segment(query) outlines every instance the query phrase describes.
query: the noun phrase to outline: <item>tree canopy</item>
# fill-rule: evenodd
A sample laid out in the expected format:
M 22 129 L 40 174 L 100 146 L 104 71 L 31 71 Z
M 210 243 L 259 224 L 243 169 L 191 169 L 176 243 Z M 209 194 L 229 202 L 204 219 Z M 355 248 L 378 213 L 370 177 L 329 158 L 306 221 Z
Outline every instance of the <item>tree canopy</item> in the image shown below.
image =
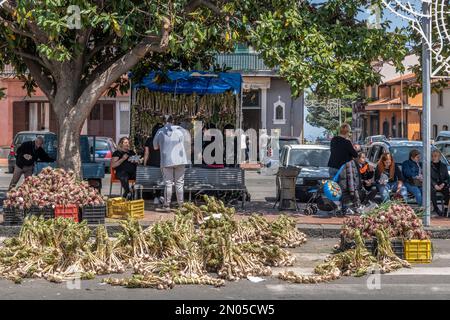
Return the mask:
M 380 1 L 346 0 L 330 0 L 323 2 L 300 0 L 113 0 L 6 0 L 0 8 L 0 70 L 7 64 L 12 65 L 30 93 L 37 85 L 44 92 L 57 115 L 59 127 L 59 166 L 79 170 L 78 135 L 85 120 L 98 99 L 106 92 L 111 95 L 129 89 L 128 71 L 133 70 L 134 77 L 140 77 L 150 69 L 209 69 L 214 62 L 214 53 L 230 51 L 237 42 L 252 45 L 270 67 L 279 68 L 279 73 L 291 84 L 293 95 L 297 96 L 306 88 L 312 88 L 317 95 L 339 97 L 357 91 L 365 85 L 379 82 L 379 76 L 372 68 L 373 61 L 388 60 L 400 67 L 405 52 L 405 37 L 399 33 L 387 31 L 386 24 L 379 29 L 368 28 L 365 21 L 358 18 L 361 11 Z

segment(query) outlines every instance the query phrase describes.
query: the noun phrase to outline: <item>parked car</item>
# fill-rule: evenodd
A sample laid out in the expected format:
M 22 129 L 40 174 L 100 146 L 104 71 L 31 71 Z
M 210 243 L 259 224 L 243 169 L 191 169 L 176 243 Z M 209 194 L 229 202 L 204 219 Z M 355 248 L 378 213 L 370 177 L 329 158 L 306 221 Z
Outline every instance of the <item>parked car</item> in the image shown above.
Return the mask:
M 381 142 L 387 140 L 386 136 L 384 135 L 375 135 L 373 136 L 368 136 L 365 140 L 365 145 L 368 146 L 369 146 L 376 142 Z
M 280 155 L 283 148 L 287 145 L 294 145 L 301 144 L 301 142 L 300 138 L 296 137 L 288 136 L 280 136 L 278 139 L 278 147 Z M 268 142 L 268 157 L 272 157 L 271 142 L 272 144 L 271 140 L 273 139 L 273 137 L 269 137 Z
M 317 138 L 316 140 L 316 144 L 319 145 L 326 145 L 330 146 L 331 142 L 331 140 L 327 138 Z
M 280 166 L 285 167 L 294 166 L 302 169 L 296 180 L 296 197 L 302 202 L 307 202 L 311 195 L 308 190 L 319 185 L 322 180 L 330 179 L 330 173 L 328 165 L 328 161 L 330 156 L 330 147 L 323 145 L 288 145 L 283 148 L 281 157 L 280 158 Z
M 450 141 L 447 141 L 443 140 L 445 141 L 436 142 L 434 145 L 443 155 L 445 157 L 450 161 Z
M 278 171 L 279 165 L 279 158 L 281 157 L 281 153 L 284 147 L 288 145 L 297 145 L 301 144 L 301 140 L 297 137 L 285 136 L 280 136 L 278 142 L 279 156 L 278 158 L 274 157 L 273 152 L 271 146 L 271 142 L 272 136 L 268 140 L 268 146 L 267 153 L 264 159 L 260 160 L 263 165 L 263 169 L 261 169 L 261 173 L 265 175 L 276 175 Z
M 435 140 L 436 142 L 445 141 L 449 141 L 450 139 L 450 131 L 440 131 L 438 135 Z
M 369 149 L 367 153 L 367 157 L 368 161 L 375 165 L 379 160 L 383 153 L 388 152 L 392 154 L 395 162 L 397 164 L 400 166 L 404 161 L 408 160 L 410 151 L 414 149 L 419 150 L 423 155 L 423 143 L 420 141 L 402 141 L 392 140 L 394 141 L 375 142 Z M 450 174 L 450 163 L 444 155 L 441 155 L 441 160 L 449 169 Z M 434 146 L 432 146 L 432 150 L 437 148 Z
M 104 163 L 106 172 L 110 172 L 110 164 L 113 153 L 117 150 L 117 146 L 115 142 L 112 138 L 108 137 L 95 137 L 95 162 Z M 93 152 L 93 148 L 94 138 L 89 136 L 89 143 L 91 150 L 91 155 Z
M 406 138 L 398 137 L 392 137 L 387 140 L 389 141 L 410 141 Z
M 13 173 L 16 161 L 16 153 L 18 149 L 22 143 L 36 139 L 37 136 L 43 136 L 44 140 L 44 144 L 43 149 L 48 153 L 51 158 L 56 158 L 57 146 L 57 138 L 56 134 L 51 132 L 45 131 L 23 131 L 16 134 L 10 147 L 10 151 L 8 155 L 8 173 Z
M 96 157 L 89 142 L 94 136 L 90 135 L 80 135 L 80 148 L 81 172 L 83 180 L 87 181 L 89 185 L 98 189 L 101 193 L 102 184 L 102 180 L 105 176 L 105 172 L 104 163 L 95 161 Z M 38 175 L 45 167 L 49 166 L 55 168 L 57 167 L 57 162 L 37 162 L 34 167 L 33 174 Z M 56 151 L 57 149 L 57 141 L 55 137 L 55 160 L 57 157 Z

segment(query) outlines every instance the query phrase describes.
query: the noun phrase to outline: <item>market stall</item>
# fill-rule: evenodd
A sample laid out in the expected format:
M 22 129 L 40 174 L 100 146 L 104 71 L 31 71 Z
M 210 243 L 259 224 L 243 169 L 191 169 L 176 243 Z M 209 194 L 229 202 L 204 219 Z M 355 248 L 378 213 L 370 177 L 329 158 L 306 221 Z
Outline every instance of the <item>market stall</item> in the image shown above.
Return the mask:
M 149 136 L 155 124 L 161 122 L 161 117 L 167 114 L 173 115 L 176 123 L 185 124 L 188 128 L 193 121 L 201 121 L 214 124 L 221 131 L 227 124 L 240 129 L 241 119 L 241 94 L 242 76 L 236 73 L 180 72 L 170 71 L 165 73 L 158 71 L 152 71 L 139 82 L 132 83 L 132 93 L 130 135 L 132 144 L 138 153 L 142 152 L 146 140 Z

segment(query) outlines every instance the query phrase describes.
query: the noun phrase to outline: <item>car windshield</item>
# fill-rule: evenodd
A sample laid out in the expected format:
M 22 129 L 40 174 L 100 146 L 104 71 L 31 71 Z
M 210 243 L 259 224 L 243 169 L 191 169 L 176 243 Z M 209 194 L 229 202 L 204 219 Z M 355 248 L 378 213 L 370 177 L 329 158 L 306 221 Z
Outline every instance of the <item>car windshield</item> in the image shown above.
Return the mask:
M 57 146 L 57 142 L 56 135 L 50 134 L 46 134 L 42 135 L 44 139 L 44 143 L 43 148 L 46 152 L 52 154 L 56 152 Z M 20 145 L 25 142 L 35 140 L 38 135 L 39 134 L 35 134 L 31 133 L 29 134 L 21 134 L 17 136 L 14 142 L 16 146 Z
M 416 146 L 402 146 L 400 147 L 392 147 L 390 148 L 390 152 L 392 153 L 395 163 L 400 164 L 409 159 L 409 154 L 412 150 L 417 149 L 422 155 L 423 151 L 423 149 L 420 145 L 420 147 Z
M 448 141 L 450 140 L 450 136 L 439 136 L 436 141 Z
M 409 154 L 412 150 L 416 149 L 417 150 L 421 153 L 421 156 L 423 154 L 423 150 L 422 146 L 395 146 L 397 147 L 392 147 L 390 148 L 390 152 L 392 153 L 395 163 L 400 164 L 400 165 L 405 161 L 409 159 Z M 441 160 L 445 163 L 447 163 L 445 156 L 441 156 Z M 433 150 L 437 149 L 434 147 L 432 147 L 432 151 Z
M 438 144 L 437 143 L 436 148 L 440 150 L 442 154 L 444 154 L 446 156 L 450 155 L 450 143 L 447 143 L 443 144 Z
M 294 149 L 290 151 L 290 152 L 288 165 L 293 166 L 302 166 L 323 167 L 328 167 L 328 162 L 330 155 L 330 149 Z
M 17 136 L 14 143 L 15 145 L 19 145 L 25 142 L 33 140 L 37 137 L 37 134 L 21 134 Z
M 298 140 L 296 139 L 280 139 L 279 141 L 279 145 L 280 151 L 284 146 L 288 145 L 292 145 L 299 144 Z
M 386 139 L 385 136 L 374 136 L 372 139 L 373 142 L 381 142 L 385 140 Z
M 109 146 L 107 141 L 105 140 L 96 140 L 95 145 L 95 149 L 96 151 L 100 151 L 109 150 Z

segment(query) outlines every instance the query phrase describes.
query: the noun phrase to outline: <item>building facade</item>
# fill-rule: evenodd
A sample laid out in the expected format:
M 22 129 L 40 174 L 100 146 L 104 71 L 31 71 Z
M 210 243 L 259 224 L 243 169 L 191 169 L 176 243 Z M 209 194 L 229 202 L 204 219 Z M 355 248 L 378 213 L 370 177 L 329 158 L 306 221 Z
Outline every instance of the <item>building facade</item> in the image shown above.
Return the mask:
M 434 140 L 440 131 L 448 131 L 450 127 L 450 87 L 448 87 L 436 93 L 433 93 L 431 99 L 431 135 Z
M 374 67 L 381 74 L 382 84 L 366 87 L 362 94 L 363 100 L 355 104 L 353 108 L 353 113 L 355 140 L 362 140 L 369 136 L 383 134 L 388 137 L 401 138 L 406 138 L 412 140 L 421 140 L 422 94 L 420 93 L 414 96 L 407 93 L 410 86 L 417 86 L 416 76 L 408 71 L 404 74 L 399 74 L 391 63 L 384 63 Z M 419 63 L 418 57 L 414 55 L 410 55 L 404 58 L 403 64 L 406 70 Z
M 303 140 L 304 134 L 303 130 L 304 108 L 303 94 L 298 98 L 292 98 L 291 90 L 289 84 L 278 74 L 277 70 L 267 67 L 257 53 L 250 48 L 237 48 L 235 52 L 230 54 L 220 54 L 216 55 L 216 63 L 231 68 L 230 72 L 238 72 L 242 74 L 243 80 L 242 107 L 242 128 L 246 130 L 251 128 L 256 130 L 263 129 L 267 129 L 269 133 L 273 129 L 279 129 L 281 136 L 289 136 L 298 137 Z
M 367 104 L 365 109 L 367 113 L 365 122 L 364 123 L 366 136 L 373 135 L 382 134 L 387 137 L 398 138 L 406 138 L 409 140 L 421 140 L 421 134 L 422 98 L 422 94 L 418 94 L 414 96 L 408 94 L 408 87 L 412 85 L 416 85 L 416 76 L 413 74 L 407 74 L 383 83 L 377 87 L 377 95 L 376 100 Z
M 58 129 L 58 122 L 56 116 L 49 103 L 47 98 L 39 88 L 30 96 L 27 96 L 27 92 L 23 87 L 24 82 L 17 78 L 12 68 L 6 68 L 0 75 L 0 87 L 5 88 L 6 97 L 0 100 L 0 112 L 2 116 L 0 119 L 0 146 L 10 146 L 16 133 L 22 131 L 49 131 L 57 133 Z M 117 98 L 101 97 L 83 126 L 81 134 L 85 134 L 110 137 L 116 140 L 129 134 L 129 117 L 130 113 L 129 96 L 118 94 Z

